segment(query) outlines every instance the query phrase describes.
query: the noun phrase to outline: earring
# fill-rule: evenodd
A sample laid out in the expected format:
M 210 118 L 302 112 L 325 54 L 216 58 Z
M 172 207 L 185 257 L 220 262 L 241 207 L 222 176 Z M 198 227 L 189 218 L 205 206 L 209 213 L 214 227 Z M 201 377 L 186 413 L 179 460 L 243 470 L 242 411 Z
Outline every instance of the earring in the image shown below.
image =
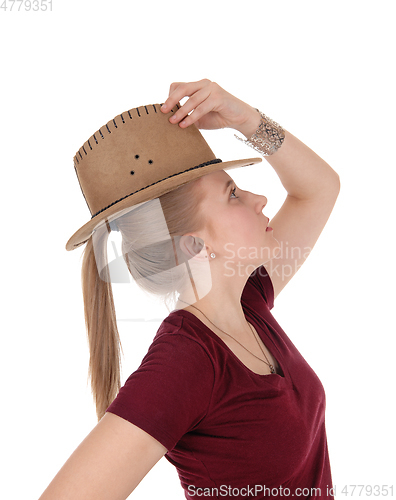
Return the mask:
M 214 253 L 212 253 L 211 252 L 210 257 L 214 259 L 216 257 Z

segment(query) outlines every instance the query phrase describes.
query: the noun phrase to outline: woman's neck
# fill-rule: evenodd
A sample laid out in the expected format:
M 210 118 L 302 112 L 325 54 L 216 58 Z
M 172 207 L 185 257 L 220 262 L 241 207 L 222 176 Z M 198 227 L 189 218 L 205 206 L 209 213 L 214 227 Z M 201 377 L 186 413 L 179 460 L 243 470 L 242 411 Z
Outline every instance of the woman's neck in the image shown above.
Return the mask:
M 248 325 L 240 300 L 236 303 L 228 302 L 210 302 L 202 300 L 194 303 L 187 304 L 179 300 L 176 305 L 176 309 L 180 309 L 185 310 L 193 314 L 211 329 L 215 326 L 216 328 L 235 336 L 240 336 L 242 332 L 249 332 Z

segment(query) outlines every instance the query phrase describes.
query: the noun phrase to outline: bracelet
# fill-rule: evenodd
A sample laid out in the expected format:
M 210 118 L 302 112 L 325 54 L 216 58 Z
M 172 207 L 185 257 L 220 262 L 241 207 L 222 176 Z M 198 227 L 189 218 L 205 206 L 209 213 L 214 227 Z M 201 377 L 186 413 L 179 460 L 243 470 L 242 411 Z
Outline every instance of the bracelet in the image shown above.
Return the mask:
M 284 141 L 285 137 L 285 133 L 283 129 L 279 124 L 268 117 L 256 108 L 255 108 L 259 113 L 261 117 L 260 125 L 254 134 L 248 139 L 243 139 L 234 134 L 237 139 L 245 143 L 257 151 L 264 156 L 268 156 L 273 154 L 280 148 Z

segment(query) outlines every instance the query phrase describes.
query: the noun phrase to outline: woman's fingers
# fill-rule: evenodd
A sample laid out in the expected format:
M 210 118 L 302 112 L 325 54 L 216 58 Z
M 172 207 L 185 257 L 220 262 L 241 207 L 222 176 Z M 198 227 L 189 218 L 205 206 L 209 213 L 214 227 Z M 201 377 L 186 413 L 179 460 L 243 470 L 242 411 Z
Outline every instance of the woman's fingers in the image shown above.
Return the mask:
M 169 97 L 176 88 L 183 84 L 185 84 L 185 82 L 173 82 L 170 86 L 169 92 L 168 95 Z
M 169 96 L 161 108 L 162 112 L 169 113 L 176 103 L 180 102 L 183 98 L 188 97 L 186 101 L 173 115 L 169 120 L 171 124 L 179 124 L 180 127 L 185 128 L 193 124 L 202 129 L 234 128 L 243 133 L 247 130 L 249 131 L 255 127 L 249 125 L 252 121 L 256 127 L 257 122 L 257 110 L 242 101 L 226 91 L 216 83 L 206 79 L 195 82 L 174 82 L 170 85 Z
M 195 122 L 204 114 L 210 111 L 210 106 L 207 105 L 208 98 L 210 95 L 210 91 L 208 87 L 204 87 L 191 96 L 184 104 L 184 105 L 179 108 L 170 119 L 171 123 L 178 123 L 182 120 L 181 126 L 188 126 Z
M 174 105 L 186 96 L 190 97 L 197 92 L 197 91 L 211 83 L 209 80 L 205 79 L 197 82 L 183 83 L 185 82 L 175 82 L 170 85 L 169 96 L 161 108 L 162 112 L 168 112 L 172 109 Z

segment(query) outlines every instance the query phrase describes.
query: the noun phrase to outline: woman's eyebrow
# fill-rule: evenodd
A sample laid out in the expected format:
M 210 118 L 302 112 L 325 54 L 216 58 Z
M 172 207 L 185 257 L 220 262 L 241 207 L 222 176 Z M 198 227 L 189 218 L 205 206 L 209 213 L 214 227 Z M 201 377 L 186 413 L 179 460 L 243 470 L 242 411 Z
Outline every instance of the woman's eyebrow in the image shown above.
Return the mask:
M 223 192 L 224 195 L 227 192 L 228 188 L 231 184 L 233 184 L 234 181 L 232 179 L 230 180 L 226 183 L 225 188 Z

